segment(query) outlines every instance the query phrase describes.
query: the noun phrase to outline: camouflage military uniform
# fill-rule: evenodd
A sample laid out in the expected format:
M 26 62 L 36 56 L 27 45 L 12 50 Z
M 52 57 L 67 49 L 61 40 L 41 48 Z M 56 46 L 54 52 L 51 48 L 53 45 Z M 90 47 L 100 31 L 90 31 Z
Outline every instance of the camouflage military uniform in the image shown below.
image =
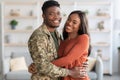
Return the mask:
M 31 79 L 34 80 L 58 80 L 57 76 L 58 77 L 63 76 L 67 76 L 68 74 L 68 70 L 66 69 L 62 69 L 64 68 L 57 67 L 51 63 L 51 61 L 56 59 L 57 57 L 57 52 L 55 46 L 54 41 L 52 37 L 45 24 L 43 24 L 43 25 L 34 31 L 30 38 L 28 42 L 28 46 L 31 56 L 33 60 L 36 65 L 38 72 L 36 74 L 32 74 L 32 75 Z M 60 41 L 60 36 L 57 32 L 56 30 L 58 41 Z

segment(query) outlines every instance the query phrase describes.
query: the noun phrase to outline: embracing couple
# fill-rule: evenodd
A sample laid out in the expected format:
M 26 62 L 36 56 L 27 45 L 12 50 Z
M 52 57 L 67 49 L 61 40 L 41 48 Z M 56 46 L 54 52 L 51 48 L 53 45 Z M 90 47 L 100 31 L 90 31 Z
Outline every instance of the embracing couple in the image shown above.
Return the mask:
M 42 13 L 43 20 L 43 24 L 33 32 L 29 39 L 28 44 L 29 51 L 32 58 L 33 59 L 33 63 L 28 68 L 30 73 L 32 73 L 31 80 L 90 80 L 87 74 L 87 73 L 86 69 L 88 65 L 87 62 L 87 58 L 90 53 L 90 39 L 88 31 L 88 22 L 85 13 L 79 10 L 74 11 L 70 13 L 68 17 L 66 22 L 65 22 L 62 34 L 63 38 L 57 31 L 56 28 L 59 27 L 61 20 L 60 4 L 56 1 L 52 0 L 48 0 L 43 3 L 42 9 L 43 15 Z

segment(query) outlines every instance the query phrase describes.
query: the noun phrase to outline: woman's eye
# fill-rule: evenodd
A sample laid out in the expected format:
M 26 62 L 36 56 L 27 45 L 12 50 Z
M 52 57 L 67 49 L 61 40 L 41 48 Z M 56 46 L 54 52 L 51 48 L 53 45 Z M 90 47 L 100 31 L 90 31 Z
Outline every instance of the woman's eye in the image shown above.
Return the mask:
M 78 24 L 75 22 L 73 22 L 73 24 Z

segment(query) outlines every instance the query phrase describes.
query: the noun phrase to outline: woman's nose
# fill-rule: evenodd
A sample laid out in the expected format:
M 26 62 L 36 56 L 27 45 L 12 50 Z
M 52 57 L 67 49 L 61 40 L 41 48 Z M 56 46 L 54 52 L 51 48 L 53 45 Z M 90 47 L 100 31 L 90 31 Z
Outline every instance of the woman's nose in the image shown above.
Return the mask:
M 70 21 L 69 20 L 68 25 L 71 25 L 73 23 Z

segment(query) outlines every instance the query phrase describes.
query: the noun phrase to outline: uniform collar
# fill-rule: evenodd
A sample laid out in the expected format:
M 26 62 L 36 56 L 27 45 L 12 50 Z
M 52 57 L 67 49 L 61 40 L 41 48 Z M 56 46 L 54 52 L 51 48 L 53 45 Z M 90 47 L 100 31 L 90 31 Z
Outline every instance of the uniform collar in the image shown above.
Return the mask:
M 48 29 L 47 30 L 47 25 L 43 23 L 41 26 L 41 27 L 43 31 L 43 33 L 47 34 L 49 37 L 51 35 Z M 57 36 L 57 38 L 61 38 L 61 36 L 57 30 L 55 30 L 55 32 Z

